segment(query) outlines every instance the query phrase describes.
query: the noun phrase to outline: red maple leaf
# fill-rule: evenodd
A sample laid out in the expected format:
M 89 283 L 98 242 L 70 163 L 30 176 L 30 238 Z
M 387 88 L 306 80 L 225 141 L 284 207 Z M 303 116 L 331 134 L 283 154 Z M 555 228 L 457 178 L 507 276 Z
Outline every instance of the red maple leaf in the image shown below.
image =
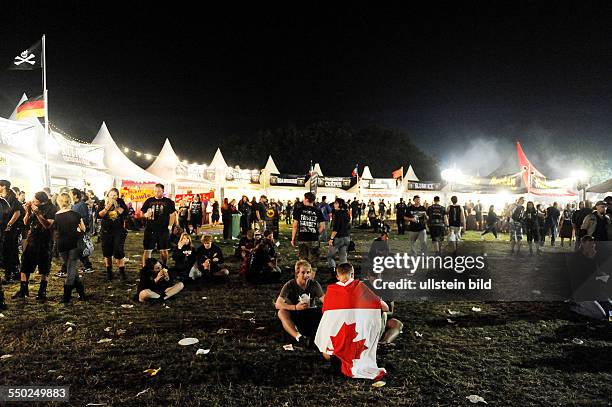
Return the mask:
M 352 373 L 353 361 L 360 358 L 363 351 L 369 348 L 365 344 L 365 339 L 354 341 L 357 336 L 356 328 L 356 323 L 349 324 L 343 323 L 336 336 L 332 336 L 330 337 L 333 347 L 333 354 L 340 359 L 342 363 L 341 368 L 342 373 L 349 377 L 352 377 Z

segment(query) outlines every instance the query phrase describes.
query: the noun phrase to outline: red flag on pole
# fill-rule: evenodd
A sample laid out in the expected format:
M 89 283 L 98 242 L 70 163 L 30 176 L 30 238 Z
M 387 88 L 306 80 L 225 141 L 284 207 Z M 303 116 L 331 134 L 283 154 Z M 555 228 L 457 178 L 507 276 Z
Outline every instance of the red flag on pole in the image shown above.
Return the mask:
M 398 179 L 403 177 L 403 166 L 398 169 L 393 171 L 392 173 L 392 177 L 395 179 Z

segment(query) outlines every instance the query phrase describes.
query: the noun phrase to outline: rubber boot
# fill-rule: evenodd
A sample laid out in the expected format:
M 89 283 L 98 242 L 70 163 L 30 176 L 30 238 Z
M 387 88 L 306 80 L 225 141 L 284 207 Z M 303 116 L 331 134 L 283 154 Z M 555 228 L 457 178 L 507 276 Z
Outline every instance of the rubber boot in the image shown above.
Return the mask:
M 64 285 L 64 290 L 63 295 L 61 301 L 61 303 L 65 304 L 69 304 L 71 300 L 71 294 L 74 286 Z
M 120 277 L 121 281 L 125 281 L 126 279 L 125 267 L 119 267 L 119 269 Z
M 77 292 L 79 295 L 80 300 L 85 301 L 86 299 L 85 290 L 84 292 L 84 287 L 83 283 L 81 279 L 78 279 L 75 283 L 75 287 Z
M 112 281 L 113 277 L 112 268 L 107 267 L 107 279 L 108 281 Z
M 21 281 L 20 284 L 20 288 L 12 297 L 12 299 L 24 298 L 28 296 L 29 295 L 29 291 L 28 282 L 25 282 Z
M 36 299 L 39 300 L 43 301 L 46 300 L 46 294 L 47 284 L 48 284 L 46 280 L 42 280 L 40 283 L 39 289 L 38 292 Z

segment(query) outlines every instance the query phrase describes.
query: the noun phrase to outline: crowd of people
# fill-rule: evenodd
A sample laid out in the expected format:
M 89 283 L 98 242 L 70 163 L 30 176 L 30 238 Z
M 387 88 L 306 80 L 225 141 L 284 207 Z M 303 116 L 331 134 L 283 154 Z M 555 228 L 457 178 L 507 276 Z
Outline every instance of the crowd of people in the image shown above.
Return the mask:
M 239 203 L 225 199 L 220 206 L 213 199 L 210 221 L 213 225 L 221 219 L 224 226 L 223 239 L 231 239 L 231 216 L 239 214 L 241 236 L 234 254 L 240 261 L 239 274 L 247 281 L 253 283 L 279 282 L 281 275 L 277 250 L 280 220 L 291 225 L 290 244 L 297 249 L 298 259 L 294 267 L 295 277 L 284 285 L 275 303 L 280 321 L 287 334 L 299 343 L 310 345 L 319 328 L 322 314 L 317 301 L 324 304 L 327 297 L 319 281 L 354 288 L 355 272 L 348 262 L 348 253 L 355 248 L 350 234 L 353 227 L 372 228 L 377 234 L 377 241 L 387 242 L 391 228 L 387 222 L 395 216 L 398 235 L 406 235 L 411 255 L 427 254 L 429 238 L 436 253 L 442 254 L 444 240 L 447 236 L 451 250 L 456 254 L 470 218 L 475 218 L 475 230 L 480 230 L 483 240 L 489 232 L 497 239 L 500 231 L 508 231 L 512 254 L 520 254 L 524 233 L 531 253 L 539 253 L 547 235 L 553 245 L 559 237 L 561 246 L 576 244 L 577 255 L 592 262 L 602 262 L 594 253 L 597 242 L 612 241 L 611 215 L 612 196 L 594 204 L 586 201 L 560 209 L 556 203 L 548 207 L 521 198 L 508 205 L 499 216 L 492 205 L 484 215 L 480 202 L 461 205 L 455 195 L 446 206 L 437 195 L 430 204 L 416 195 L 405 202 L 403 198 L 395 203 L 336 199 L 330 205 L 324 196 L 319 202 L 313 193 L 307 192 L 301 200 L 282 202 L 262 196 L 257 200 L 243 196 Z M 180 202 L 178 208 L 173 200 L 165 196 L 164 184 L 155 184 L 154 195 L 143 203 L 137 221 L 133 208 L 121 198 L 117 188 L 108 189 L 103 199 L 73 188 L 52 195 L 48 189 L 35 193 L 30 201 L 25 201 L 25 194 L 6 180 L 0 180 L 0 244 L 6 284 L 19 279 L 19 288 L 12 296 L 14 300 L 29 296 L 30 275 L 37 270 L 41 277 L 36 299 L 44 301 L 53 257 L 60 259 L 62 266 L 60 274 L 64 279 L 63 303 L 69 304 L 75 289 L 80 299 L 86 299 L 84 284 L 77 269 L 82 264 L 84 273 L 94 272 L 89 257 L 93 249 L 92 235 L 98 235 L 108 281 L 113 280 L 115 266 L 122 280 L 126 278 L 125 243 L 131 226 L 143 225 L 143 255 L 135 300 L 143 303 L 165 301 L 181 292 L 186 285 L 196 281 L 227 282 L 230 274 L 223 251 L 215 242 L 211 234 L 203 233 L 201 227 L 208 219 L 206 206 L 196 194 L 190 203 Z M 380 299 L 380 343 L 390 343 L 402 331 L 402 323 L 392 317 L 394 302 Z M 322 248 L 326 249 L 329 279 L 316 278 Z M 371 275 L 365 274 L 360 282 L 370 289 Z M 0 307 L 5 307 L 3 290 L 0 284 Z M 608 303 L 597 305 L 606 313 Z M 602 250 L 605 261 L 611 253 Z M 330 356 L 326 349 L 320 349 L 326 356 Z

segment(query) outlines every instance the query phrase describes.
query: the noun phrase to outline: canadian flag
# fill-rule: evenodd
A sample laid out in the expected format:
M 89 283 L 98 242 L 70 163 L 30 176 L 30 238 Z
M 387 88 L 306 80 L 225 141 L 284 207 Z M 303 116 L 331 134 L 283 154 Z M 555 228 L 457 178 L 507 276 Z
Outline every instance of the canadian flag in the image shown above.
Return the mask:
M 341 362 L 341 370 L 344 375 L 353 378 L 373 379 L 377 380 L 385 374 L 386 370 L 377 366 L 376 357 L 377 346 L 381 329 L 381 300 L 364 283 L 351 279 L 344 283 L 338 282 L 327 287 L 322 310 L 323 314 L 315 338 L 315 343 L 322 353 L 336 356 Z

